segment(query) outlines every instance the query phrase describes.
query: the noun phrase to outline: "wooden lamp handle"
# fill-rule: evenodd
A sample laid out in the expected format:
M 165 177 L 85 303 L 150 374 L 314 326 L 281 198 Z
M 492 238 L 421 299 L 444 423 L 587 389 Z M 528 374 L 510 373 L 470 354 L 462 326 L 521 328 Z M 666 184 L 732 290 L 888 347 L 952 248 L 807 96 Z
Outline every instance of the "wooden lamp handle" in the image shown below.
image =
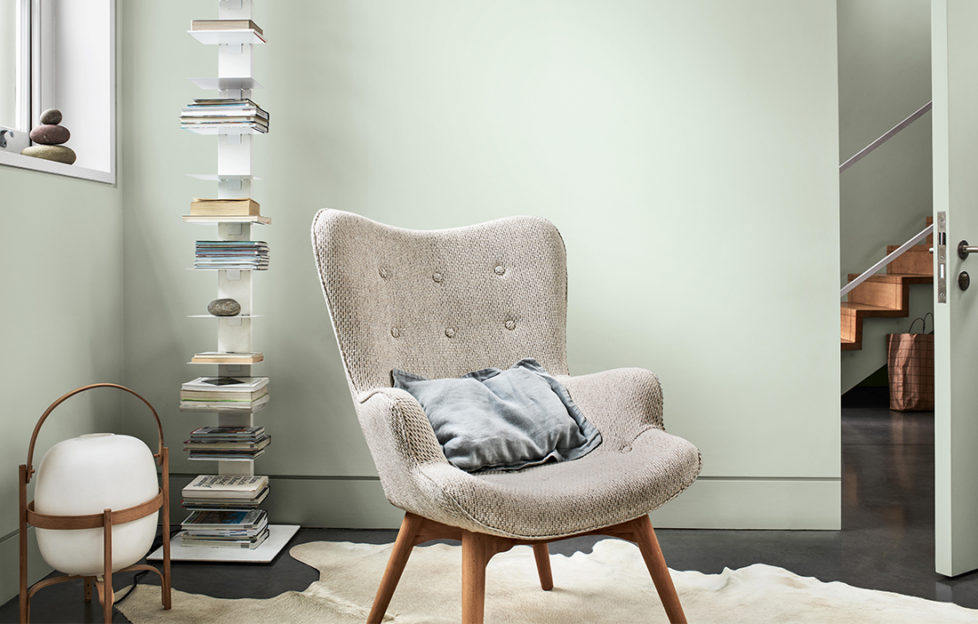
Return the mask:
M 34 471 L 32 462 L 36 440 L 41 427 L 51 412 L 64 401 L 77 394 L 89 390 L 102 387 L 118 389 L 129 393 L 142 401 L 150 410 L 156 422 L 158 435 L 158 448 L 155 457 L 161 462 L 164 443 L 162 427 L 158 414 L 151 404 L 143 397 L 134 391 L 122 385 L 110 383 L 96 383 L 77 388 L 65 394 L 56 400 L 47 408 L 38 421 L 33 431 L 29 446 L 26 467 L 26 478 L 29 482 Z

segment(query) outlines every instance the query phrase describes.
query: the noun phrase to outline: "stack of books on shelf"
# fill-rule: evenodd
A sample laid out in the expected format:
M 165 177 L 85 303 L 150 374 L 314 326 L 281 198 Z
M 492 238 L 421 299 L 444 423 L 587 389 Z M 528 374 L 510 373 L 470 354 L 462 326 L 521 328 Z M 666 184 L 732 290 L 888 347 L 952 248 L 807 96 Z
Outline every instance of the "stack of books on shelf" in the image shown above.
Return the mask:
M 196 247 L 194 269 L 228 269 L 251 270 L 267 270 L 269 263 L 269 249 L 267 243 L 263 241 L 196 241 Z
M 264 510 L 254 509 L 252 510 L 194 510 L 181 524 L 180 538 L 183 545 L 237 547 L 254 549 L 263 543 L 269 534 L 267 514 Z
M 263 427 L 253 426 L 248 427 L 228 426 L 205 426 L 197 429 L 192 432 L 189 440 L 186 440 L 184 450 L 189 451 L 188 460 L 198 460 L 251 461 L 263 454 L 271 439 Z
M 201 352 L 193 355 L 191 361 L 193 364 L 215 364 L 238 365 L 249 365 L 263 361 L 264 358 L 262 352 Z
M 180 117 L 181 128 L 196 131 L 240 130 L 267 133 L 269 126 L 269 114 L 250 99 L 218 98 L 200 98 L 184 107 Z
M 269 489 L 269 481 L 267 476 L 232 475 L 199 475 L 182 490 L 183 506 L 190 510 L 246 510 L 255 509 L 267 497 Z
M 180 395 L 180 409 L 231 410 L 253 411 L 268 403 L 268 377 L 200 377 L 182 384 Z
M 190 216 L 207 217 L 236 216 L 260 216 L 260 204 L 249 198 L 208 199 L 194 198 L 191 203 Z
M 250 19 L 203 19 L 201 20 L 192 20 L 191 27 L 191 31 L 213 31 L 236 30 L 251 30 L 259 35 L 263 35 L 263 30 Z

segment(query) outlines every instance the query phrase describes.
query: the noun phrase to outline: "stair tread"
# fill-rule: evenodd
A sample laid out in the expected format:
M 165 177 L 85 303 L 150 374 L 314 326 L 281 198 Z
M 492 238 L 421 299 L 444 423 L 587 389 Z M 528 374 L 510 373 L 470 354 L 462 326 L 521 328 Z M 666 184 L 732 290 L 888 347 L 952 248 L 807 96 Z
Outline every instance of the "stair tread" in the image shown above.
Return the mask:
M 842 310 L 869 311 L 895 311 L 900 309 L 863 303 L 840 302 L 840 306 Z
M 876 317 L 889 318 L 906 317 L 909 313 L 901 307 L 891 307 L 862 303 L 841 302 L 840 310 L 840 314 L 849 317 L 855 317 L 857 325 L 863 318 Z
M 921 273 L 878 273 L 867 278 L 866 282 L 889 283 L 912 282 L 923 282 L 932 281 L 933 277 L 931 274 Z M 859 276 L 855 274 L 849 274 L 850 281 Z

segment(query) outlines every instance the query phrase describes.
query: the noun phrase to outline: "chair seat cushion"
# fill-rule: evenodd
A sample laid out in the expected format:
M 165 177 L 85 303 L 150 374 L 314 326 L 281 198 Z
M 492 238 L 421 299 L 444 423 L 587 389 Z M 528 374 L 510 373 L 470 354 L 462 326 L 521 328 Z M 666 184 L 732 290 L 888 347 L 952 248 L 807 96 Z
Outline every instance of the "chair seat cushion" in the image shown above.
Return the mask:
M 586 455 L 601 443 L 601 436 L 596 427 L 586 419 L 565 388 L 533 359 L 523 359 L 508 369 L 489 368 L 469 373 L 457 378 L 428 379 L 396 369 L 392 371 L 395 386 L 412 394 L 422 406 L 448 461 L 460 469 L 470 472 L 485 470 L 517 470 L 554 461 L 574 460 Z
M 528 539 L 558 538 L 601 528 L 636 518 L 657 508 L 679 494 L 695 480 L 700 468 L 700 453 L 690 442 L 654 427 L 649 427 L 630 442 L 614 446 L 607 442 L 585 457 L 575 461 L 544 465 L 510 473 L 465 474 L 446 464 L 430 464 L 422 468 L 424 475 L 433 481 L 456 507 L 458 516 L 451 524 L 479 532 Z

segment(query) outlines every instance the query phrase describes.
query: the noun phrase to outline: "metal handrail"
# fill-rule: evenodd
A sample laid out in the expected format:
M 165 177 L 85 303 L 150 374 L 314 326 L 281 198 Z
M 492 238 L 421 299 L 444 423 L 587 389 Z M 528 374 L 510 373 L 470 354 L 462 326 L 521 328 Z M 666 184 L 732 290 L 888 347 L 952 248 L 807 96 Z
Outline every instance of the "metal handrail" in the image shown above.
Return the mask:
M 841 173 L 886 142 L 927 112 L 932 109 L 932 100 L 931 100 L 872 142 L 844 162 L 839 167 L 839 172 Z
M 844 286 L 840 291 L 840 298 L 845 296 L 855 288 L 885 267 L 912 247 L 932 233 L 933 229 L 933 224 L 931 224 L 903 244 L 870 267 L 856 278 Z

